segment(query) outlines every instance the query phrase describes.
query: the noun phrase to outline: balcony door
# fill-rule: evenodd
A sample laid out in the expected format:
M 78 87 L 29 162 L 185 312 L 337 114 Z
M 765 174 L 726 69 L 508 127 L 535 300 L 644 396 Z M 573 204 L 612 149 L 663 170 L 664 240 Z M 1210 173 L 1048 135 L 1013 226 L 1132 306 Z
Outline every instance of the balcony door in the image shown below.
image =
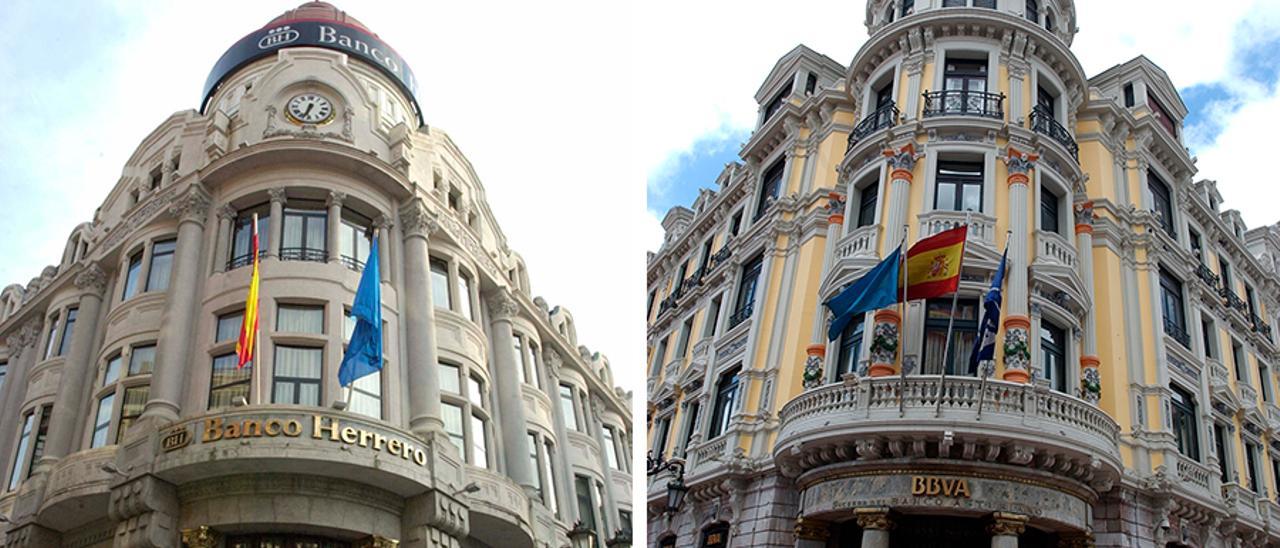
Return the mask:
M 953 59 L 948 58 L 946 62 L 944 77 L 944 88 L 947 92 L 944 102 L 944 107 L 947 113 L 971 113 L 980 114 L 985 112 L 985 95 L 987 84 L 987 62 L 983 60 Z

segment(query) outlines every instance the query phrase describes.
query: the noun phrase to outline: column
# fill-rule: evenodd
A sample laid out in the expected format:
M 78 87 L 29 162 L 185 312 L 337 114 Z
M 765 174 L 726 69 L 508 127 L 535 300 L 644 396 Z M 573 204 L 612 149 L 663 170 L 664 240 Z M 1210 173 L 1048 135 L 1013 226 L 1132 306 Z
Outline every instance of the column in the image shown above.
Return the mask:
M 268 190 L 270 201 L 270 217 L 268 243 L 268 256 L 279 259 L 282 243 L 283 211 L 286 200 L 286 192 L 284 188 L 276 188 Z
M 28 382 L 28 374 L 35 361 L 37 353 L 35 345 L 42 330 L 43 315 L 36 315 L 24 323 L 20 330 L 14 330 L 5 340 L 9 351 L 9 372 L 4 384 L 3 405 L 0 409 L 1 416 L 16 418 L 5 422 L 0 422 L 0 440 L 16 440 L 21 405 L 25 399 Z M 11 448 L 0 454 L 0 481 L 7 481 L 9 473 L 13 467 L 10 461 L 15 455 Z
M 552 404 L 553 428 L 557 442 L 554 446 L 556 453 L 555 465 L 552 469 L 555 483 L 561 489 L 555 494 L 566 493 L 571 493 L 573 488 L 573 477 L 568 459 L 567 445 L 568 439 L 566 432 L 565 421 L 559 400 L 560 368 L 562 364 L 562 359 L 557 351 L 543 348 L 543 360 L 548 377 L 548 391 L 552 396 Z M 577 508 L 576 504 L 567 503 L 563 500 L 558 500 L 558 506 L 562 520 L 568 523 L 576 523 L 581 519 L 577 514 Z
M 342 206 L 347 194 L 335 191 L 330 191 L 326 205 L 328 209 L 327 222 L 327 258 L 328 262 L 339 262 L 341 259 L 341 252 L 339 243 L 340 239 L 340 231 L 342 224 Z
M 903 227 L 907 225 L 909 212 L 909 193 L 916 161 L 924 155 L 915 151 L 914 143 L 909 143 L 896 151 L 889 149 L 883 151 L 890 169 L 890 183 L 888 195 L 888 208 L 885 225 L 885 245 L 881 248 L 887 255 L 889 249 L 897 248 L 906 236 Z M 874 315 L 873 327 L 870 334 L 872 342 L 869 353 L 870 361 L 868 375 L 874 377 L 888 376 L 897 373 L 895 365 L 903 326 L 900 313 L 893 307 L 878 310 Z
M 802 516 L 797 518 L 794 530 L 794 534 L 796 541 L 795 548 L 825 548 L 830 537 L 829 523 L 819 520 L 809 519 Z
M 1028 314 L 1028 238 L 1030 233 L 1028 204 L 1030 172 L 1039 156 L 1022 152 L 1010 146 L 1005 157 L 1008 170 L 1007 183 L 1009 187 L 1009 223 L 1010 235 L 1007 244 L 1009 265 L 1006 305 L 1007 312 L 1004 321 L 1005 335 L 1004 372 L 1002 376 L 1004 380 L 1026 383 L 1030 381 L 1029 367 L 1030 363 L 1029 339 L 1030 321 Z
M 819 306 L 815 308 L 815 314 L 811 344 L 807 347 L 803 378 L 803 385 L 806 389 L 818 387 L 825 382 L 824 363 L 827 347 L 826 331 L 828 322 L 824 321 L 828 314 L 825 307 Z M 820 271 L 824 280 L 831 267 L 835 249 L 841 236 L 844 218 L 845 202 L 844 195 L 838 192 L 830 192 L 828 203 L 828 221 L 822 267 Z
M 604 533 L 606 539 L 611 538 L 613 532 L 617 529 L 616 524 L 618 513 L 615 497 L 613 495 L 611 484 L 611 475 L 616 469 L 617 463 L 608 463 L 608 454 L 605 448 L 605 441 L 603 437 L 603 431 L 605 427 L 602 411 L 604 401 L 592 394 L 584 404 L 588 409 L 588 414 L 593 418 L 594 426 L 592 430 L 593 436 L 600 449 L 599 458 L 603 479 L 600 493 L 604 500 L 602 502 L 607 514 L 602 520 L 602 524 L 613 524 L 615 527 L 607 527 Z M 615 445 L 615 454 L 624 459 L 622 448 Z M 615 431 L 614 440 L 615 444 L 619 441 L 619 434 Z
M 229 257 L 229 253 L 230 241 L 232 237 L 232 223 L 238 212 L 228 204 L 218 209 L 217 214 L 219 221 L 213 260 L 213 272 L 218 273 L 226 271 Z
M 170 206 L 169 213 L 179 219 L 178 235 L 168 294 L 161 320 L 149 398 L 142 415 L 143 419 L 151 418 L 166 423 L 178 420 L 183 382 L 187 374 L 190 348 L 201 281 L 199 266 L 204 236 L 204 224 L 208 212 L 209 196 L 200 186 L 193 186 Z
M 97 263 L 89 263 L 74 279 L 74 283 L 83 292 L 79 298 L 77 319 L 70 347 L 57 388 L 55 400 L 58 404 L 53 406 L 44 453 L 40 464 L 42 468 L 69 454 L 74 444 L 73 437 L 77 424 L 85 415 L 83 408 L 85 383 L 94 378 L 94 344 L 104 291 L 107 283 L 107 276 Z
M 410 430 L 425 439 L 444 431 L 440 408 L 440 392 L 435 337 L 434 308 L 430 283 L 428 238 L 439 228 L 435 214 L 427 208 L 421 197 L 412 199 L 400 212 L 404 248 L 405 302 L 404 318 L 405 324 L 410 406 Z
M 1027 61 L 1019 59 L 1010 59 L 1007 64 L 1009 79 L 1009 105 L 1008 120 L 1021 127 L 1026 116 L 1023 104 L 1023 83 L 1030 67 Z
M 1025 526 L 1029 518 L 1024 515 L 1001 512 L 997 512 L 993 514 L 993 522 L 988 528 L 988 532 L 992 535 L 991 548 L 1018 548 L 1018 538 L 1025 530 Z
M 489 299 L 493 356 L 493 374 L 496 390 L 501 403 L 499 422 L 504 448 L 503 452 L 507 473 L 516 483 L 529 489 L 534 485 L 527 450 L 527 425 L 517 358 L 515 354 L 512 320 L 519 312 L 519 306 L 506 289 L 498 288 Z
M 1084 399 L 1096 405 L 1100 399 L 1101 392 L 1100 361 L 1097 351 L 1096 319 L 1094 310 L 1091 306 L 1085 313 L 1082 340 L 1082 349 L 1080 361 L 1081 369 L 1081 394 Z M 1079 274 L 1083 282 L 1086 295 L 1090 303 L 1095 303 L 1093 261 L 1092 255 L 1093 239 L 1093 202 L 1087 201 L 1079 204 L 1075 207 L 1077 248 Z
M 380 274 L 382 283 L 392 283 L 392 269 L 390 265 L 390 252 L 391 247 L 388 243 L 390 240 L 390 229 L 392 224 L 389 218 L 384 215 L 380 215 L 374 222 L 374 226 L 380 243 L 379 249 Z
M 909 57 L 903 65 L 908 75 L 908 84 L 905 104 L 901 110 L 903 121 L 916 120 L 921 95 L 922 73 L 925 62 L 925 53 Z
M 893 524 L 889 517 L 889 509 L 885 507 L 874 507 L 872 508 L 856 508 L 855 512 L 857 523 L 863 530 L 861 542 L 861 548 L 890 548 L 890 534 Z

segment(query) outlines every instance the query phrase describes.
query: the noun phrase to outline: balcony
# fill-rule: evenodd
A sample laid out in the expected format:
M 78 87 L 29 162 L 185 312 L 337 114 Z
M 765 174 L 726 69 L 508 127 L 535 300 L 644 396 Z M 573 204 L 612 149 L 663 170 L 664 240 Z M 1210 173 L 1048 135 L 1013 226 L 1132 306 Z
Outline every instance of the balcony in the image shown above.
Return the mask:
M 343 255 L 338 260 L 349 269 L 358 272 L 362 272 L 365 266 L 364 262 L 354 257 Z
M 918 215 L 922 233 L 921 238 L 933 235 L 968 223 L 967 241 L 971 243 L 979 243 L 994 248 L 995 226 L 995 218 L 981 213 L 971 212 L 940 210 L 935 210 Z
M 880 232 L 880 225 L 869 225 L 867 226 L 859 227 L 843 237 L 837 244 L 835 255 L 836 260 L 861 257 L 878 258 L 877 248 Z
M 1033 468 L 1077 480 L 1105 491 L 1120 475 L 1121 463 L 1118 445 L 1119 426 L 1102 410 L 1078 398 L 1037 386 L 989 379 L 983 387 L 981 379 L 969 377 L 922 376 L 869 378 L 857 382 L 833 384 L 806 391 L 786 404 L 780 412 L 781 424 L 774 453 L 785 474 L 795 475 L 836 462 L 911 457 L 996 462 L 1020 468 Z
M 1176 454 L 1176 471 L 1177 477 L 1185 483 L 1197 487 L 1205 493 L 1212 493 L 1213 489 L 1212 484 L 1214 473 L 1209 467 L 1180 454 Z
M 1178 342 L 1185 348 L 1189 349 L 1191 348 L 1189 335 L 1183 326 L 1166 317 L 1164 320 L 1164 330 L 1165 334 L 1171 337 Z
M 970 116 L 997 119 L 1003 119 L 1003 106 L 1004 94 L 962 90 L 943 90 L 923 93 L 924 104 L 923 109 L 923 118 L 942 116 Z
M 748 302 L 732 314 L 729 320 L 729 329 L 732 329 L 746 320 L 750 318 L 753 312 L 754 301 L 748 301 Z
M 226 270 L 229 271 L 242 267 L 251 265 L 253 261 L 253 253 L 249 252 L 229 259 L 226 264 Z M 259 260 L 264 259 L 267 255 L 267 249 L 260 249 L 258 255 Z
M 850 134 L 846 151 L 850 150 L 860 141 L 877 132 L 897 125 L 900 115 L 899 109 L 891 102 L 880 107 L 860 121 Z
M 1257 407 L 1257 402 L 1258 394 L 1256 390 L 1245 381 L 1237 381 L 1236 387 L 1238 396 L 1243 409 L 1252 409 Z
M 1037 252 L 1034 261 L 1039 264 L 1063 266 L 1075 270 L 1077 263 L 1077 250 L 1071 242 L 1058 233 L 1045 231 L 1036 231 L 1035 236 Z
M 1049 111 L 1038 105 L 1030 112 L 1030 121 L 1033 131 L 1047 136 L 1060 144 L 1078 161 L 1078 155 L 1079 147 L 1069 131 L 1055 119 Z
M 1227 306 L 1234 309 L 1238 310 L 1243 313 L 1247 314 L 1248 310 L 1247 305 L 1244 300 L 1239 297 L 1235 292 L 1226 287 L 1220 288 L 1220 294 L 1224 299 Z
M 1218 276 L 1211 271 L 1205 264 L 1202 263 L 1197 266 L 1196 271 L 1197 276 L 1205 283 L 1212 288 L 1216 290 L 1218 287 Z
M 327 252 L 323 249 L 300 247 L 281 248 L 280 255 L 281 260 L 288 261 L 298 261 L 325 262 L 327 259 Z

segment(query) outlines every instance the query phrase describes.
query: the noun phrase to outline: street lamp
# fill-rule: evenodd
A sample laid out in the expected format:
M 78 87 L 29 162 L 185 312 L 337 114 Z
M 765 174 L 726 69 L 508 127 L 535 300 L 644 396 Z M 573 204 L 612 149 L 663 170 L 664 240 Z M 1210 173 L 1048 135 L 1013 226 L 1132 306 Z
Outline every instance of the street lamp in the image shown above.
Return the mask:
M 684 462 L 680 459 L 667 460 L 660 453 L 656 458 L 650 450 L 647 455 L 647 476 L 654 476 L 664 471 L 671 470 L 672 478 L 667 484 L 667 500 L 666 511 L 673 513 L 678 511 L 682 504 L 688 489 L 684 484 L 683 478 L 684 472 Z

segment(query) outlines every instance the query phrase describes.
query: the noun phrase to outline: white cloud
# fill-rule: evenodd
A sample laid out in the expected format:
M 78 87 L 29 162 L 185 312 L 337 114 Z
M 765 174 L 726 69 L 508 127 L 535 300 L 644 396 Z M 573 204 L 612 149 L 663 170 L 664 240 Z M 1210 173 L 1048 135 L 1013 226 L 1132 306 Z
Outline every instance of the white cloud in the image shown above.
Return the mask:
M 1212 145 L 1198 153 L 1198 177 L 1217 180 L 1224 199 L 1223 207 L 1238 209 L 1247 225 L 1253 227 L 1280 222 L 1274 207 L 1280 200 L 1280 187 L 1276 186 L 1276 180 L 1267 169 L 1259 169 L 1266 161 L 1266 151 L 1274 140 L 1275 122 L 1280 119 L 1280 93 L 1270 93 L 1247 101 L 1224 121 L 1225 128 Z

